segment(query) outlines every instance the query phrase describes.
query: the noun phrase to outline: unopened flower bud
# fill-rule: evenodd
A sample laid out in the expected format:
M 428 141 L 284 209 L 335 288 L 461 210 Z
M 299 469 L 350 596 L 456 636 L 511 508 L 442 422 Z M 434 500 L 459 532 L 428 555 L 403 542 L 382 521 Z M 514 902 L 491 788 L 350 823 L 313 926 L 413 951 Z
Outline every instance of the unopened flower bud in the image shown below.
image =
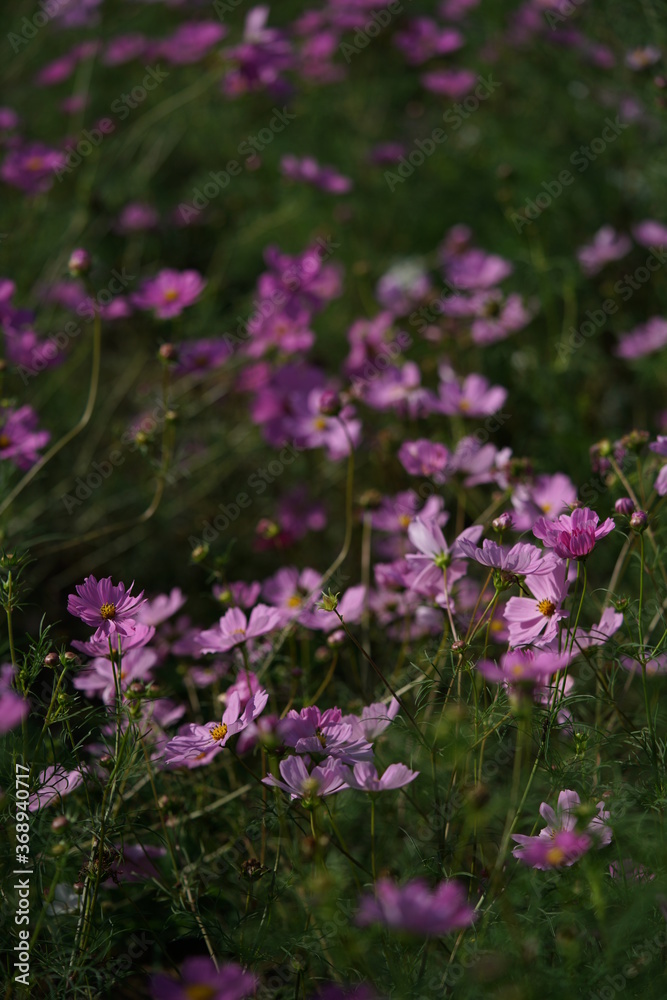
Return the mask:
M 373 510 L 378 508 L 382 502 L 382 494 L 377 489 L 368 489 L 359 496 L 359 504 L 363 509 Z
M 55 652 L 51 652 L 46 655 L 44 659 L 44 666 L 49 668 L 53 668 L 57 666 L 60 662 L 60 657 Z
M 88 273 L 91 263 L 90 255 L 86 249 L 78 248 L 71 253 L 68 263 L 68 271 L 72 277 L 79 277 Z
M 511 528 L 513 523 L 512 517 L 508 512 L 504 512 L 492 521 L 492 526 L 494 530 L 501 533 Z
M 317 603 L 317 607 L 325 611 L 331 612 L 335 611 L 338 606 L 339 593 L 333 593 L 330 589 L 327 593 L 323 593 L 321 600 Z
M 340 395 L 335 390 L 324 390 L 321 395 L 319 405 L 319 410 L 322 415 L 330 417 L 338 416 L 342 408 Z
M 65 652 L 63 657 L 66 663 L 72 665 L 78 663 L 78 657 L 76 653 L 69 651 Z
M 73 891 L 78 895 L 82 894 L 85 888 L 84 882 L 78 881 L 72 885 Z
M 51 825 L 51 831 L 58 832 L 64 830 L 69 826 L 69 821 L 65 815 L 59 815 L 52 820 Z
M 108 754 L 103 754 L 99 759 L 99 764 L 105 769 L 109 770 L 113 767 L 114 761 L 112 756 Z
M 632 515 L 635 510 L 635 503 L 628 497 L 621 497 L 615 503 L 615 511 L 619 514 L 627 516 Z
M 128 689 L 127 694 L 129 698 L 139 698 L 145 694 L 146 688 L 144 683 L 140 681 L 135 681 L 130 684 Z
M 176 346 L 170 343 L 165 343 L 160 346 L 158 353 L 160 359 L 169 362 L 177 360 L 178 354 L 178 350 Z
M 66 843 L 59 842 L 59 843 L 52 845 L 49 850 L 50 855 L 54 857 L 59 857 L 66 853 L 68 848 Z
M 195 547 L 192 551 L 191 556 L 192 562 L 197 563 L 201 562 L 207 557 L 209 550 L 208 544 L 204 544 Z
M 278 536 L 280 532 L 279 526 L 273 521 L 263 517 L 257 524 L 255 531 L 257 535 L 266 540 L 274 538 Z
M 630 527 L 635 531 L 639 533 L 645 531 L 648 525 L 648 516 L 646 512 L 642 510 L 637 510 L 630 516 Z
M 342 629 L 338 629 L 330 633 L 327 639 L 327 644 L 330 648 L 335 649 L 341 647 L 345 642 L 347 637 L 345 631 Z

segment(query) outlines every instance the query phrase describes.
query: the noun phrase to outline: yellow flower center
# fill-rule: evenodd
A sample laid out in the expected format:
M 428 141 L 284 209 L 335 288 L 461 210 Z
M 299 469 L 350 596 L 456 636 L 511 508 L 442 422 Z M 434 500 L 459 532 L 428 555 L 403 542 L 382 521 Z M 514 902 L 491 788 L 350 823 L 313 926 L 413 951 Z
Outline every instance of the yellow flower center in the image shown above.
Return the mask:
M 236 634 L 243 635 L 245 636 L 246 632 L 246 630 L 242 628 L 238 628 L 234 630 L 233 630 L 232 634 Z
M 316 735 L 322 747 L 322 748 L 326 748 L 326 738 L 319 728 L 316 731 Z
M 222 723 L 215 726 L 210 732 L 212 739 L 216 741 L 222 740 L 226 736 L 228 729 L 227 724 Z
M 174 289 L 169 289 L 164 292 L 164 299 L 169 302 L 176 300 L 178 297 L 178 291 Z
M 512 668 L 512 672 L 513 676 L 518 677 L 522 676 L 524 672 L 524 667 L 520 664 L 515 664 Z
M 3 433 L 0 437 L 0 448 L 8 448 L 11 443 L 10 439 Z
M 566 854 L 561 848 L 555 846 L 546 853 L 545 860 L 551 865 L 556 866 L 561 864 L 565 860 Z
M 101 606 L 100 611 L 101 617 L 106 620 L 114 619 L 116 615 L 116 608 L 115 604 L 111 603 L 106 603 Z
M 402 528 L 408 528 L 412 522 L 412 518 L 408 515 L 401 515 L 399 518 L 399 523 Z
M 38 171 L 42 169 L 44 164 L 43 158 L 38 156 L 33 156 L 26 161 L 26 166 L 28 170 L 33 171 Z
M 459 410 L 463 412 L 469 411 L 471 405 L 469 401 L 464 399 L 459 402 Z
M 540 505 L 541 510 L 546 514 L 547 513 L 552 509 L 552 504 L 551 504 L 547 502 Z
M 288 600 L 287 603 L 288 607 L 297 607 L 301 606 L 303 598 L 297 594 L 293 594 Z
M 317 417 L 314 422 L 314 429 L 321 431 L 325 430 L 327 426 L 327 422 L 326 418 L 322 417 Z
M 551 601 L 547 599 L 542 599 L 537 605 L 538 610 L 547 618 L 551 618 L 556 611 L 556 607 Z
M 185 996 L 190 1000 L 213 1000 L 218 994 L 218 990 L 210 985 L 202 984 L 197 984 L 185 987 Z

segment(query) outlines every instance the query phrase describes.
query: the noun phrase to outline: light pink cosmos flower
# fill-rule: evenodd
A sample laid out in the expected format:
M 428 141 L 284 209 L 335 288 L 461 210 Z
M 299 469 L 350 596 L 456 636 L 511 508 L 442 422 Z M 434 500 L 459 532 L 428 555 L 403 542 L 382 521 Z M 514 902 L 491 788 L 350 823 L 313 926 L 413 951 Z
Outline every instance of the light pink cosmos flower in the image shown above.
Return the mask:
M 291 709 L 278 725 L 278 733 L 285 745 L 294 749 L 297 754 L 328 756 L 350 764 L 371 760 L 374 752 L 355 716 L 353 723 L 343 721 L 340 709 L 335 708 L 322 711 L 316 706 L 309 706 L 298 711 Z
M 139 309 L 154 310 L 157 317 L 161 319 L 173 318 L 181 313 L 184 308 L 192 304 L 198 299 L 206 284 L 206 280 L 195 270 L 178 271 L 170 269 L 162 269 L 155 278 L 145 281 L 139 290 L 131 296 L 132 303 Z
M 216 627 L 201 632 L 197 642 L 202 653 L 225 652 L 251 639 L 261 636 L 281 627 L 284 622 L 284 617 L 279 609 L 260 604 L 252 610 L 249 620 L 239 608 L 234 607 L 229 609 L 220 619 Z
M 622 335 L 614 351 L 617 357 L 627 360 L 632 360 L 643 357 L 660 350 L 667 345 L 667 321 L 662 317 L 651 317 L 645 322 L 626 334 Z
M 414 781 L 419 775 L 420 771 L 412 771 L 401 763 L 392 764 L 386 769 L 382 777 L 378 777 L 377 771 L 373 763 L 356 763 L 347 777 L 348 787 L 362 791 L 375 792 L 399 789 Z
M 108 706 L 116 701 L 116 691 L 114 673 L 111 662 L 107 657 L 96 657 L 88 666 L 77 674 L 73 682 L 75 688 L 84 692 L 87 697 L 100 697 Z M 139 648 L 123 653 L 119 680 L 121 691 L 126 691 L 130 684 L 136 681 L 146 682 L 152 679 L 152 670 L 158 659 L 157 653 L 153 650 Z
M 28 803 L 29 811 L 34 812 L 47 806 L 54 801 L 70 793 L 82 783 L 83 779 L 82 773 L 78 770 L 67 771 L 62 765 L 48 766 L 37 778 L 38 789 L 30 796 Z
M 186 598 L 179 587 L 174 587 L 169 594 L 160 594 L 152 600 L 146 600 L 137 615 L 138 621 L 147 626 L 156 626 L 164 622 L 179 610 L 186 603 Z
M 634 239 L 640 244 L 650 249 L 657 246 L 661 247 L 667 244 L 667 226 L 655 220 L 644 220 L 634 226 L 632 232 Z
M 589 277 L 596 275 L 607 263 L 620 259 L 628 254 L 632 248 L 632 242 L 627 235 L 618 233 L 610 226 L 603 226 L 595 235 L 591 243 L 580 248 L 577 252 L 577 257 L 584 274 Z
M 577 492 L 572 480 L 562 472 L 551 475 L 538 475 L 531 484 L 519 483 L 513 490 L 511 500 L 514 508 L 513 523 L 514 529 L 520 532 L 530 529 L 541 515 L 550 520 L 554 519 L 576 500 Z
M 191 724 L 184 726 L 177 736 L 170 740 L 163 751 L 166 764 L 172 766 L 185 766 L 193 768 L 208 764 L 224 747 L 230 738 L 246 729 L 263 711 L 268 700 L 268 692 L 261 687 L 247 702 L 242 712 L 240 695 L 235 691 L 230 697 L 220 723 L 213 721 L 203 725 Z
M 12 686 L 12 682 L 15 672 L 12 664 L 3 664 L 0 668 L 0 737 L 20 724 L 28 716 L 30 709 L 28 701 L 21 697 Z
M 478 417 L 491 415 L 502 407 L 508 395 L 507 390 L 500 386 L 491 386 L 486 378 L 478 374 L 471 374 L 460 382 L 450 367 L 441 365 L 439 371 L 441 381 L 439 387 L 440 402 L 439 411 L 447 415 L 460 414 L 467 417 Z
M 92 639 L 96 641 L 103 639 L 112 639 L 116 636 L 133 636 L 138 623 L 137 610 L 144 602 L 143 591 L 138 596 L 131 596 L 134 581 L 127 590 L 122 582 L 116 585 L 112 584 L 110 576 L 99 581 L 92 575 L 85 579 L 84 584 L 76 586 L 77 595 L 68 595 L 68 611 L 96 629 Z
M 375 703 L 364 707 L 360 716 L 350 714 L 341 717 L 341 721 L 358 729 L 365 739 L 372 742 L 389 726 L 398 713 L 401 704 L 393 696 L 388 706 L 382 703 Z
M 573 831 L 578 823 L 576 813 L 582 804 L 577 791 L 566 789 L 559 793 L 556 810 L 545 802 L 541 803 L 539 810 L 541 816 L 547 822 L 547 826 L 541 830 L 539 836 L 543 838 L 551 839 L 555 833 L 562 830 Z M 612 829 L 605 823 L 611 816 L 605 808 L 605 801 L 600 801 L 596 804 L 597 814 L 589 823 L 586 828 L 586 833 L 597 841 L 599 848 L 608 845 L 612 839 Z
M 362 925 L 381 923 L 393 930 L 404 931 L 425 936 L 441 936 L 472 924 L 475 918 L 474 908 L 467 903 L 465 888 L 455 881 L 439 883 L 432 891 L 424 880 L 416 879 L 401 887 L 388 879 L 379 879 L 376 884 L 374 896 L 369 895 L 362 897 L 357 922 Z
M 408 529 L 408 537 L 420 554 L 407 554 L 406 559 L 412 563 L 419 575 L 410 583 L 413 588 L 423 582 L 424 577 L 433 575 L 433 570 L 437 570 L 441 576 L 444 570 L 448 568 L 448 583 L 454 583 L 454 577 L 459 578 L 465 574 L 465 567 L 458 567 L 452 574 L 451 567 L 453 560 L 465 557 L 465 543 L 475 544 L 483 531 L 483 526 L 474 526 L 463 531 L 450 548 L 447 543 L 440 527 L 435 521 L 427 522 L 417 516 Z
M 330 759 L 308 771 L 305 758 L 301 756 L 291 756 L 280 762 L 279 768 L 282 780 L 268 774 L 263 780 L 265 784 L 273 787 L 280 788 L 289 793 L 292 800 L 299 798 L 307 800 L 332 794 L 347 788 L 347 777 L 349 770 L 340 760 Z
M 580 649 L 585 649 L 595 645 L 601 645 L 622 626 L 624 618 L 622 613 L 614 611 L 610 606 L 603 611 L 600 622 L 589 631 L 578 631 L 576 638 L 576 646 Z
M 511 647 L 519 647 L 532 644 L 547 645 L 555 639 L 558 633 L 559 622 L 568 616 L 569 612 L 562 610 L 562 604 L 566 598 L 569 584 L 566 575 L 566 563 L 561 561 L 546 573 L 526 575 L 525 584 L 532 593 L 533 598 L 511 596 L 504 610 L 504 618 L 509 624 L 509 638 Z
M 600 539 L 607 536 L 615 527 L 613 519 L 608 517 L 601 525 L 597 513 L 586 507 L 577 508 L 569 515 L 562 514 L 554 521 L 550 521 L 545 518 L 539 518 L 533 527 L 533 534 L 562 559 L 574 559 L 578 560 L 586 558 Z
M 501 683 L 510 688 L 517 685 L 542 686 L 548 683 L 551 676 L 568 665 L 571 659 L 568 654 L 546 649 L 529 650 L 525 649 L 517 649 L 508 652 L 501 657 L 500 666 L 489 660 L 480 660 L 475 666 L 483 676 L 492 683 Z
M 493 540 L 485 539 L 481 548 L 467 538 L 461 538 L 459 545 L 459 554 L 465 558 L 472 558 L 481 564 L 508 574 L 517 575 L 532 575 L 547 574 L 552 571 L 554 564 L 553 557 L 543 556 L 542 551 L 535 546 L 525 543 L 517 543 L 511 547 L 501 545 Z

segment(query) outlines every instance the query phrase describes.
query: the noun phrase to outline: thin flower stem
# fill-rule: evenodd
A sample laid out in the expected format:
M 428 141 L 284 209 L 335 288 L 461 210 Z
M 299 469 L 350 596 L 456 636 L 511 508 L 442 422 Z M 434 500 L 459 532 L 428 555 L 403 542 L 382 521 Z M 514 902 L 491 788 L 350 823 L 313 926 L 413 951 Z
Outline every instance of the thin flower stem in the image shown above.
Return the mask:
M 374 795 L 371 795 L 371 817 L 370 824 L 371 846 L 371 859 L 373 879 L 374 883 L 376 880 L 376 853 L 375 846 L 376 848 L 375 837 L 375 799 Z
M 101 319 L 98 306 L 93 299 L 94 316 L 93 335 L 93 354 L 91 375 L 88 398 L 85 409 L 79 421 L 36 462 L 8 495 L 0 505 L 0 517 L 10 507 L 13 502 L 48 463 L 71 441 L 83 431 L 90 421 L 95 407 L 99 382 L 101 351 Z

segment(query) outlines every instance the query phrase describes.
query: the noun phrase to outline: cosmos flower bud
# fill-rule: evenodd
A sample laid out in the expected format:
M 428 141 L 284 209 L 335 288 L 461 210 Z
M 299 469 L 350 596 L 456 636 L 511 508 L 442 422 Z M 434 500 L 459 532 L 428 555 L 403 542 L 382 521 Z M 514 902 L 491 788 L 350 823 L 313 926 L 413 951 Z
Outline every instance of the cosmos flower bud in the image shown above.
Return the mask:
M 88 273 L 90 269 L 91 261 L 90 255 L 86 249 L 78 248 L 71 253 L 68 263 L 68 271 L 72 277 L 79 277 Z
M 619 514 L 627 516 L 631 516 L 635 510 L 634 502 L 629 497 L 622 497 L 617 500 L 615 504 L 615 511 Z
M 322 415 L 332 417 L 336 416 L 340 413 L 342 406 L 340 397 L 338 393 L 332 390 L 324 390 L 321 395 L 319 403 L 319 410 Z
M 501 533 L 511 528 L 513 523 L 512 517 L 508 512 L 504 512 L 492 521 L 492 526 L 495 531 Z
M 331 612 L 335 611 L 338 606 L 339 593 L 334 594 L 330 589 L 327 593 L 323 593 L 322 598 L 318 603 L 317 606 L 323 610 Z
M 361 494 L 358 501 L 360 506 L 365 509 L 373 510 L 379 508 L 382 502 L 382 494 L 377 489 L 368 489 Z
M 280 534 L 280 527 L 273 521 L 263 517 L 257 524 L 255 531 L 257 535 L 266 540 L 274 538 Z
M 176 346 L 170 343 L 165 343 L 160 346 L 158 353 L 160 359 L 167 362 L 176 361 L 178 358 L 178 350 Z
M 69 826 L 69 821 L 66 816 L 62 815 L 55 817 L 51 824 L 51 831 L 58 832 L 65 829 Z
M 648 525 L 648 516 L 646 512 L 642 510 L 637 510 L 630 516 L 630 525 L 633 530 L 639 533 L 645 531 Z
M 54 668 L 59 664 L 60 660 L 59 656 L 55 652 L 51 652 L 45 656 L 44 661 L 44 666 L 50 668 Z
M 209 548 L 207 544 L 203 544 L 198 546 L 197 546 L 192 550 L 191 557 L 192 562 L 197 563 L 201 562 L 208 556 Z
M 78 881 L 72 885 L 73 891 L 78 895 L 82 894 L 85 888 L 85 883 L 81 881 Z

